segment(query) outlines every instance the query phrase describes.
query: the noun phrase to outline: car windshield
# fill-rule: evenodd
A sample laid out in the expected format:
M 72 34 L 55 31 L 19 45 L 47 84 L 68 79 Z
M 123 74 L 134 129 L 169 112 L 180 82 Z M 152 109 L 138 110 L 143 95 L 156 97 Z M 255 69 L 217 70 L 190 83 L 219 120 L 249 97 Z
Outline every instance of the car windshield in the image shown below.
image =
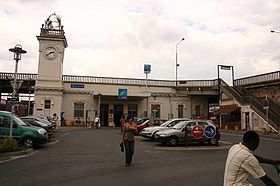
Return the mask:
M 144 122 L 148 120 L 147 118 L 142 118 L 137 120 L 137 124 L 139 124 L 139 125 L 144 123 Z
M 28 125 L 21 120 L 21 119 L 14 115 L 14 121 L 20 125 L 22 126 L 26 126 Z
M 183 127 L 185 126 L 186 122 L 187 121 L 182 121 L 178 123 L 171 128 L 178 130 L 179 130 Z
M 161 124 L 160 126 L 163 127 L 167 126 L 171 121 L 169 121 L 171 120 L 167 121 Z

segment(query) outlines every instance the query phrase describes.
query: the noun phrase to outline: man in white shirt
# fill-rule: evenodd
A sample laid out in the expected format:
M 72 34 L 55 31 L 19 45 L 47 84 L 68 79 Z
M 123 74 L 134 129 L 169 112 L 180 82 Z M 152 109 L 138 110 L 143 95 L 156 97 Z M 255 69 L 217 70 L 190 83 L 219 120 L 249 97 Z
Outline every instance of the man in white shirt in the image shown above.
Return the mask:
M 95 120 L 95 125 L 97 129 L 100 128 L 100 119 L 98 115 L 96 115 Z
M 232 146 L 229 150 L 226 163 L 224 177 L 224 186 L 249 186 L 248 180 L 249 174 L 255 178 L 260 178 L 266 185 L 273 186 L 278 186 L 270 177 L 268 177 L 262 168 L 259 163 L 265 163 L 275 165 L 279 163 L 279 160 L 273 160 L 265 159 L 259 156 L 253 155 L 251 151 L 257 149 L 260 141 L 259 136 L 256 132 L 252 131 L 247 131 L 243 136 L 243 142 Z

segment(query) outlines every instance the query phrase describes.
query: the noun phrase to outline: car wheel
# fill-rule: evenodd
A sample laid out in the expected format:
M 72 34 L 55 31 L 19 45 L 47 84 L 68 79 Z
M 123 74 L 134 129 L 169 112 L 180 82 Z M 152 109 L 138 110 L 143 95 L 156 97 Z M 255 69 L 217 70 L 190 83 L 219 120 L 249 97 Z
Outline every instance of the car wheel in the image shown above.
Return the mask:
M 155 136 L 155 135 L 157 131 L 153 133 L 152 136 L 152 140 L 155 141 L 156 141 Z
M 26 148 L 33 148 L 35 146 L 33 138 L 29 137 L 26 137 L 23 141 L 23 146 Z
M 174 136 L 172 136 L 171 138 L 170 136 L 169 143 L 171 146 L 177 146 L 178 144 L 178 138 Z

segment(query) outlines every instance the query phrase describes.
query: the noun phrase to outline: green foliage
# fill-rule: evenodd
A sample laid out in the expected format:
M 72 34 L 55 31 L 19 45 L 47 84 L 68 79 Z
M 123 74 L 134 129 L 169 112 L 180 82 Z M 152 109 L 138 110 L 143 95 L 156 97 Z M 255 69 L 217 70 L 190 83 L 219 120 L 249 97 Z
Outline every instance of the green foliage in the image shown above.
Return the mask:
M 19 151 L 24 149 L 20 146 L 18 144 L 16 140 L 12 138 L 4 138 L 4 139 L 0 141 L 0 153 L 8 152 Z

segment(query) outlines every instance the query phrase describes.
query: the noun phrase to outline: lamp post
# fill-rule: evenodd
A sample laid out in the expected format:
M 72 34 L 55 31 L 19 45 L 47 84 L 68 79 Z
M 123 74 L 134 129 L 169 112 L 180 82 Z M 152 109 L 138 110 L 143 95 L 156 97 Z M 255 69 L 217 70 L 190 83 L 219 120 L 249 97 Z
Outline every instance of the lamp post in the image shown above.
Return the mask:
M 177 77 L 178 73 L 178 65 L 179 67 L 177 56 L 177 52 L 178 44 L 184 40 L 186 38 L 182 38 L 176 45 L 176 73 L 175 71 L 176 75 L 176 88 L 178 84 L 177 79 L 178 75 Z
M 276 33 L 280 34 L 280 32 L 278 31 L 271 30 L 271 33 Z
M 18 90 L 17 83 L 17 77 L 18 63 L 20 59 L 21 61 L 21 54 L 23 54 L 28 53 L 24 50 L 23 50 L 21 45 L 19 44 L 17 44 L 14 48 L 10 48 L 9 51 L 14 53 L 14 59 L 16 63 L 15 68 L 14 79 L 12 87 L 13 88 L 12 101 L 12 114 L 10 126 L 9 136 L 12 137 L 13 120 L 13 115 L 15 112 L 15 103 L 17 99 L 16 98 L 17 88 Z

